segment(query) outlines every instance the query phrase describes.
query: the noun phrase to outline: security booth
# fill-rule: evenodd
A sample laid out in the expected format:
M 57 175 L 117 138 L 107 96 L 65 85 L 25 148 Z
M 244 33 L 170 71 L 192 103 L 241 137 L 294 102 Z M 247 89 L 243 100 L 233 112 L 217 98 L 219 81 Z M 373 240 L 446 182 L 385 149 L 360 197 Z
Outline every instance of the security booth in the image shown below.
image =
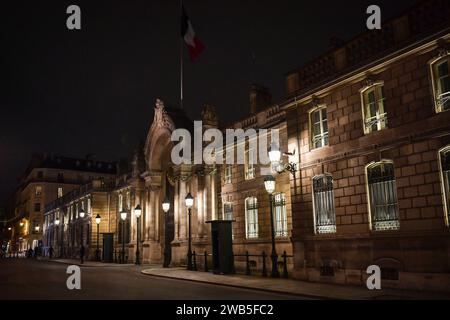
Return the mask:
M 218 274 L 230 274 L 235 273 L 234 264 L 233 246 L 232 239 L 232 224 L 233 220 L 214 220 L 205 222 L 211 224 L 212 253 L 213 273 Z
M 109 263 L 113 263 L 114 261 L 113 253 L 114 249 L 114 233 L 102 233 L 101 232 L 103 241 L 102 248 L 102 257 L 103 262 Z

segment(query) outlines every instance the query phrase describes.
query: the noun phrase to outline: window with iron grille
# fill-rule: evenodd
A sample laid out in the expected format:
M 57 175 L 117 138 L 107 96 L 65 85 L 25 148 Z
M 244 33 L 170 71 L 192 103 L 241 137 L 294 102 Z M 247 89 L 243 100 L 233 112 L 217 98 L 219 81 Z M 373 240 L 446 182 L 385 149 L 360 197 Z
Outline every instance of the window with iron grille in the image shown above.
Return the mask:
M 231 183 L 232 181 L 232 165 L 228 164 L 226 164 L 224 168 L 224 183 L 227 184 Z
M 274 216 L 275 236 L 278 237 L 287 237 L 288 235 L 287 222 L 286 203 L 285 194 L 283 193 L 277 193 L 273 195 L 274 199 L 273 206 Z
M 224 202 L 223 207 L 223 219 L 226 220 L 232 220 L 233 218 L 233 203 L 231 202 Z
M 250 239 L 251 238 L 258 238 L 258 209 L 257 198 L 255 197 L 249 197 L 245 199 L 245 216 L 246 234 L 246 238 Z
M 325 106 L 323 106 L 311 112 L 310 116 L 311 130 L 312 148 L 319 148 L 328 145 L 328 135 L 327 114 L 327 110 Z
M 119 218 L 118 229 L 118 243 L 121 244 L 122 244 L 123 240 L 123 230 L 124 232 L 125 240 L 125 244 L 130 243 L 131 239 L 131 228 L 130 221 L 131 220 L 127 219 L 124 221 L 120 219 Z
M 362 91 L 364 132 L 367 134 L 368 133 L 381 130 L 386 128 L 387 116 L 385 109 L 384 86 L 380 83 L 371 85 Z
M 444 206 L 447 216 L 447 224 L 449 224 L 450 218 L 450 146 L 448 146 L 441 151 L 440 152 L 440 159 L 441 169 L 442 181 L 444 200 Z
M 61 198 L 63 195 L 63 189 L 62 187 L 58 187 L 57 192 L 57 198 Z
M 436 112 L 440 112 L 450 110 L 450 78 L 449 69 L 450 55 L 447 55 L 443 57 L 432 63 L 431 67 L 435 104 Z
M 396 185 L 393 163 L 385 161 L 375 163 L 367 167 L 367 172 L 369 205 L 370 209 L 372 226 L 373 230 L 397 230 L 400 226 L 399 222 Z
M 336 232 L 336 219 L 334 203 L 333 178 L 330 174 L 323 174 L 313 178 L 313 199 L 315 220 L 315 233 L 332 233 Z

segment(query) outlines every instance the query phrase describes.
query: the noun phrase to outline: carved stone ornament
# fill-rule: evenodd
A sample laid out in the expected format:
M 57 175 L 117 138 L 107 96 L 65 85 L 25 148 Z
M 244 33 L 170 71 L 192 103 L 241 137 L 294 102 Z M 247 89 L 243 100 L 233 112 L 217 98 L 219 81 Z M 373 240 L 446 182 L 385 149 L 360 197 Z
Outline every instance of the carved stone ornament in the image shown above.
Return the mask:
M 313 95 L 312 98 L 311 103 L 310 101 L 310 106 L 313 108 L 318 107 L 322 102 L 320 101 L 322 100 L 317 97 Z
M 448 43 L 443 39 L 439 39 L 437 43 L 437 47 L 438 57 L 443 57 L 449 55 L 450 51 L 450 44 Z
M 167 113 L 163 101 L 159 99 L 157 99 L 155 104 L 154 115 L 154 124 L 158 127 L 166 127 L 173 128 L 174 126 Z
M 203 107 L 201 114 L 202 120 L 204 124 L 213 126 L 217 126 L 218 122 L 218 119 L 216 111 L 215 106 L 209 104 L 205 104 Z
M 373 76 L 369 75 L 363 80 L 362 84 L 363 82 L 363 87 L 368 87 L 372 86 L 375 82 L 375 78 L 374 80 Z

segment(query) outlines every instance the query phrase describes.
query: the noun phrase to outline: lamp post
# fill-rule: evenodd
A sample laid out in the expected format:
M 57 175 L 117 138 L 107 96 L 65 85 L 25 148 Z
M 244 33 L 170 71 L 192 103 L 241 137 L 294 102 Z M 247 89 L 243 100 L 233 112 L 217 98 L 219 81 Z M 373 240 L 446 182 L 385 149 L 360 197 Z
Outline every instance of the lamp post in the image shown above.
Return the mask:
M 134 210 L 134 213 L 136 217 L 137 227 L 136 247 L 135 262 L 136 265 L 140 265 L 141 264 L 140 259 L 140 252 L 139 248 L 140 242 L 140 219 L 142 212 L 142 210 L 140 204 L 137 204 L 137 205 Z
M 272 195 L 275 189 L 275 180 L 273 176 L 269 176 L 265 177 L 264 182 L 265 188 L 269 195 L 270 204 L 270 211 L 271 233 L 271 237 L 272 251 L 271 255 L 272 263 L 272 268 L 271 277 L 275 278 L 279 277 L 278 266 L 278 256 L 276 252 L 275 239 L 274 221 L 273 212 L 273 195 Z
M 125 221 L 127 217 L 127 213 L 124 209 L 120 214 L 122 222 L 122 245 L 121 258 L 121 262 L 124 263 L 125 259 Z
M 80 235 L 80 246 L 83 246 L 83 221 L 82 221 L 85 215 L 85 213 L 82 207 L 80 213 L 79 211 L 79 216 L 81 219 L 80 224 L 81 222 Z
M 99 242 L 99 228 L 101 221 L 101 217 L 98 213 L 95 219 L 95 220 L 95 221 L 97 225 L 97 239 L 96 256 L 96 260 L 99 261 L 100 261 L 100 257 Z
M 56 227 L 56 231 L 57 241 L 59 245 L 60 245 L 61 242 L 61 239 L 57 239 L 59 238 L 59 227 L 60 221 L 58 217 L 57 216 L 54 222 Z M 61 246 L 60 246 L 60 250 L 61 250 Z M 60 256 L 61 254 L 61 253 L 60 251 Z
M 186 195 L 185 199 L 185 203 L 188 210 L 188 251 L 187 256 L 188 260 L 187 269 L 189 270 L 193 270 L 192 257 L 192 249 L 191 244 L 192 240 L 191 233 L 191 209 L 193 205 L 194 199 L 190 193 L 190 192 Z
M 162 208 L 165 214 L 165 240 L 166 238 L 164 249 L 164 258 L 163 267 L 165 268 L 169 267 L 169 259 L 170 249 L 168 245 L 167 244 L 167 227 L 168 221 L 167 223 L 168 217 L 168 213 L 170 209 L 170 203 L 166 196 L 162 204 Z

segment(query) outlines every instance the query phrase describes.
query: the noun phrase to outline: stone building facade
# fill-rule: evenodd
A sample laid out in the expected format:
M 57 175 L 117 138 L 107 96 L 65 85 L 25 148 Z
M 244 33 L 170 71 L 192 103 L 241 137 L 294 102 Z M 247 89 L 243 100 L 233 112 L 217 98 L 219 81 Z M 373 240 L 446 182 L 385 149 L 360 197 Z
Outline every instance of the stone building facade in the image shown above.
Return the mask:
M 379 264 L 384 286 L 421 289 L 450 290 L 449 176 L 450 118 L 449 42 L 450 38 L 448 23 L 450 15 L 449 3 L 444 1 L 425 1 L 404 15 L 387 22 L 379 32 L 367 32 L 288 75 L 287 79 L 289 100 L 283 106 L 286 111 L 288 138 L 300 150 L 298 178 L 291 181 L 295 267 L 295 277 L 308 280 L 352 284 L 364 284 L 367 277 L 366 267 Z

